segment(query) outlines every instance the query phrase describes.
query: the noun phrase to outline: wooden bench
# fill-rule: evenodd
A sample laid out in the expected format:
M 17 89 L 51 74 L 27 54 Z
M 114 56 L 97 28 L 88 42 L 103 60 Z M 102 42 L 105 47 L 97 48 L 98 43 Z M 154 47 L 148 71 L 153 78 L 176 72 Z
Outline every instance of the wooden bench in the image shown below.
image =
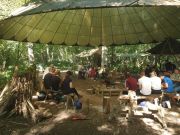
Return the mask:
M 95 93 L 95 92 L 94 88 L 93 88 L 86 89 L 87 92 L 91 94 L 91 95 Z
M 103 95 L 108 94 L 110 96 L 117 95 L 115 96 L 120 95 L 121 90 L 117 88 L 103 88 L 101 89 L 100 89 L 99 93 L 101 93 Z
M 157 108 L 157 110 L 153 112 L 157 112 L 154 114 L 151 109 L 151 111 L 139 111 L 137 110 L 138 106 L 137 105 L 137 101 L 143 99 L 141 100 L 151 101 L 155 99 L 153 98 L 158 98 L 162 96 L 162 95 L 157 94 L 159 95 L 142 96 L 135 96 L 137 95 L 133 92 L 132 91 L 128 92 L 128 95 L 120 95 L 118 98 L 118 99 L 120 103 L 121 106 L 123 102 L 127 102 L 126 106 L 128 106 L 128 119 L 131 119 L 132 116 L 138 116 L 140 114 L 143 116 L 141 117 L 146 117 L 146 115 L 149 116 L 149 115 L 154 117 L 161 123 L 164 128 L 166 128 L 167 127 L 166 122 L 164 118 L 165 116 L 164 117 L 164 112 L 162 106 L 156 106 Z M 148 105 L 148 109 L 150 109 L 149 107 Z

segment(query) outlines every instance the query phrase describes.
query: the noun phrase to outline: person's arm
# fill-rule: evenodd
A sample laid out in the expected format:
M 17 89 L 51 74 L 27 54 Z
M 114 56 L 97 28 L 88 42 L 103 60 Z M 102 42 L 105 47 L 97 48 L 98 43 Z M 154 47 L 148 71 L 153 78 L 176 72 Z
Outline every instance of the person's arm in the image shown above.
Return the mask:
M 73 83 L 71 80 L 70 84 L 70 88 L 74 88 Z
M 128 88 L 129 90 L 127 81 L 126 79 L 124 84 L 126 89 L 128 90 Z
M 168 88 L 168 84 L 166 79 L 163 79 L 162 87 L 163 89 L 167 89 Z
M 168 83 L 162 83 L 162 87 L 163 89 L 167 89 L 168 87 Z
M 137 84 L 140 90 L 141 88 L 142 90 L 142 84 L 140 80 L 139 79 Z

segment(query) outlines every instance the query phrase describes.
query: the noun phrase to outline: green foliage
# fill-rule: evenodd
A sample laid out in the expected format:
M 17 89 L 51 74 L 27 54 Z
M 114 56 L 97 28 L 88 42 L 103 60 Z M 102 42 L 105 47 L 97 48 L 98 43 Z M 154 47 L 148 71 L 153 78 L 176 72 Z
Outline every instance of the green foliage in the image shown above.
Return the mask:
M 21 65 L 25 65 L 27 64 L 26 60 L 27 62 L 27 50 L 26 46 L 22 43 L 17 42 L 9 41 L 0 40 L 0 66 L 1 70 L 3 70 L 7 68 L 8 68 L 8 66 L 16 65 L 21 64 Z
M 41 65 L 44 67 L 49 66 L 51 63 L 59 68 L 64 69 L 69 68 L 74 66 L 76 61 L 76 55 L 85 50 L 87 50 L 92 49 L 87 47 L 69 46 L 52 45 L 34 44 L 33 49 L 34 53 L 35 61 L 36 64 Z
M 108 48 L 108 65 L 109 65 L 111 69 L 117 69 L 119 71 L 127 71 L 127 70 L 132 72 L 135 73 L 139 72 L 139 70 L 140 70 L 146 66 L 146 64 L 150 62 L 152 56 L 146 55 L 145 53 L 146 51 L 154 46 L 153 44 L 141 44 L 139 45 L 127 45 L 111 47 Z
M 12 75 L 12 70 L 10 68 L 5 71 L 1 72 L 0 73 L 0 91 L 3 89 L 7 82 L 8 81 L 11 79 Z

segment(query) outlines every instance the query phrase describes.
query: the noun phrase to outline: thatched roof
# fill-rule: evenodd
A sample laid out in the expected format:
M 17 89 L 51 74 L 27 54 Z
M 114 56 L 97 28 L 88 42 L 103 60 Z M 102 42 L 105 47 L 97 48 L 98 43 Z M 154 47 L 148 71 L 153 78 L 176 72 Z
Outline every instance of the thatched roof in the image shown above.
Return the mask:
M 50 0 L 43 0 L 43 2 L 28 5 L 20 9 L 13 13 L 13 16 L 0 22 L 0 39 L 14 40 L 18 41 L 39 43 L 52 44 L 75 45 L 91 45 L 95 46 L 104 45 L 113 45 L 132 44 L 147 43 L 158 42 L 162 41 L 166 38 L 171 37 L 176 39 L 180 38 L 180 0 Z

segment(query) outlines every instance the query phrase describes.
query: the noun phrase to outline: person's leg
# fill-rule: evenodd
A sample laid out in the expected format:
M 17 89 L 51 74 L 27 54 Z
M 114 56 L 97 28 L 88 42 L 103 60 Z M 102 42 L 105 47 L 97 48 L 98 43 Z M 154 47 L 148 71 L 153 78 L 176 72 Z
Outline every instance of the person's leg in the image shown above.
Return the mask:
M 75 88 L 71 88 L 72 93 L 75 93 L 79 99 L 80 96 L 76 89 Z
M 137 91 L 136 89 L 136 95 L 141 95 L 140 90 L 139 88 Z
M 174 88 L 174 91 L 179 93 L 180 91 L 180 86 L 178 86 Z
M 175 82 L 173 87 L 175 92 L 180 92 L 180 82 Z

